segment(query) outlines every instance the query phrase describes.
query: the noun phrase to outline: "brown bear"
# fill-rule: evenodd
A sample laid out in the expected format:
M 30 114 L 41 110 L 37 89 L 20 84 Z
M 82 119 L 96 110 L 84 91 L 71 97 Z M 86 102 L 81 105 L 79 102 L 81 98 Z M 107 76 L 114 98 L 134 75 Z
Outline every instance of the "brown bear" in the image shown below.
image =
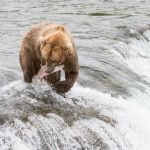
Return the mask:
M 54 90 L 58 93 L 65 93 L 69 91 L 72 87 L 78 76 L 79 69 L 77 52 L 71 35 L 68 29 L 62 25 L 57 24 L 45 23 L 41 23 L 43 24 L 38 24 L 32 27 L 30 31 L 27 33 L 23 39 L 19 55 L 20 63 L 23 73 L 25 82 L 31 83 L 32 81 L 33 76 L 37 75 L 37 74 L 41 68 L 41 66 L 46 65 L 46 69 L 47 68 L 46 72 L 50 72 L 51 71 L 58 65 L 64 65 L 65 79 L 67 80 L 61 81 L 60 82 L 61 72 L 61 71 L 56 72 L 52 74 L 50 74 L 45 78 L 49 84 L 51 84 Z

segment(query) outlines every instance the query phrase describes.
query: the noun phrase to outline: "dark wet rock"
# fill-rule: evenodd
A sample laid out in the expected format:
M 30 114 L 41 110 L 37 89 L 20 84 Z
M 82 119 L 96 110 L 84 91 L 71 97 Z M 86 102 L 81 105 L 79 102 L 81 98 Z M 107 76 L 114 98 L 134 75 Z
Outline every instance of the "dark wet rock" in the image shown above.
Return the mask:
M 91 13 L 87 15 L 94 16 L 110 16 L 114 14 L 110 14 L 105 12 L 94 12 L 96 13 Z
M 0 125 L 1 125 L 5 124 L 6 120 L 6 118 L 0 118 Z

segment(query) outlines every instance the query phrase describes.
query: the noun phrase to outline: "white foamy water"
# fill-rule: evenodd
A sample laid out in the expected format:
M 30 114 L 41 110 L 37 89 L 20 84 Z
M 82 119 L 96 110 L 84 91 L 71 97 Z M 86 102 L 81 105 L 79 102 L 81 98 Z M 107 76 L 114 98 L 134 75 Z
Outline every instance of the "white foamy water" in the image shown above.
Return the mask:
M 140 40 L 133 39 L 130 45 L 129 46 L 129 47 L 133 54 L 127 61 L 129 67 L 136 72 L 141 75 L 145 78 L 149 78 L 148 81 L 150 81 L 150 66 L 149 68 L 150 62 L 150 40 L 149 42 L 150 38 L 150 31 L 148 30 L 143 33 L 143 38 L 142 36 Z
M 56 99 L 52 102 L 54 102 L 56 106 L 50 106 L 50 100 L 47 99 L 47 106 L 57 110 L 52 112 L 48 113 L 44 115 L 36 114 L 32 109 L 30 115 L 27 120 L 20 121 L 22 120 L 15 119 L 9 123 L 5 123 L 2 127 L 0 131 L 1 135 L 0 141 L 0 145 L 2 149 L 10 149 L 17 150 L 21 148 L 32 150 L 33 149 L 81 149 L 116 149 L 147 150 L 150 146 L 150 125 L 149 127 L 150 122 L 149 118 L 150 114 L 150 111 L 143 106 L 138 103 L 140 99 L 140 94 L 136 101 L 134 97 L 127 99 L 117 98 L 113 98 L 108 94 L 104 94 L 96 90 L 88 88 L 84 88 L 76 84 L 70 92 L 65 96 L 68 98 L 64 98 L 54 93 L 52 94 Z M 18 87 L 23 82 L 19 81 L 20 82 L 15 82 L 11 85 L 3 90 L 6 99 L 9 99 L 11 106 L 6 106 L 13 108 L 12 104 L 16 105 L 20 103 L 20 98 L 16 97 L 17 92 L 21 92 L 22 98 L 27 100 L 23 103 L 24 110 L 17 111 L 21 113 L 27 109 L 28 105 L 33 105 L 37 110 L 36 106 L 41 104 L 36 99 L 40 99 L 36 97 L 31 99 L 28 92 L 24 88 L 26 87 L 15 89 L 11 87 Z M 30 94 L 37 94 L 38 91 L 38 96 L 43 97 L 45 92 L 45 83 L 42 90 L 42 87 L 38 85 L 34 85 L 34 89 L 32 89 Z M 10 93 L 14 93 L 12 95 L 15 99 L 15 103 L 8 98 Z M 10 111 L 8 116 L 11 115 Z

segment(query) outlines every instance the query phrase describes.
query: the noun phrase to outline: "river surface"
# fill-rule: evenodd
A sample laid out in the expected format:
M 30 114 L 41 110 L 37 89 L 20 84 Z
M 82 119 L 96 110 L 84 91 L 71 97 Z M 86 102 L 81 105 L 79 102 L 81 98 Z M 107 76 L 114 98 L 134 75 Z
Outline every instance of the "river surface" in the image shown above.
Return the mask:
M 150 0 L 66 0 L 5 0 L 0 0 L 0 150 L 150 150 Z M 18 55 L 21 41 L 24 34 L 35 24 L 42 22 L 53 22 L 63 24 L 71 31 L 74 38 L 78 53 L 80 66 L 80 73 L 78 81 L 70 91 L 64 97 L 53 92 L 49 86 L 44 82 L 40 82 L 34 81 L 30 86 L 24 83 L 21 69 L 19 63 Z

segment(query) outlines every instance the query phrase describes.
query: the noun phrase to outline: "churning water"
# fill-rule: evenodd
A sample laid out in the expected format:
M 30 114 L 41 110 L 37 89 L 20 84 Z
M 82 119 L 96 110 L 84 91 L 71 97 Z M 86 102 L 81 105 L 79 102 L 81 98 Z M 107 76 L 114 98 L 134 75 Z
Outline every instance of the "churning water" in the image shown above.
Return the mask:
M 0 150 L 95 150 L 150 150 L 150 1 L 148 0 L 89 0 L 84 1 L 78 0 L 32 0 L 28 1 L 24 0 L 0 0 L 0 97 Z M 64 97 L 53 92 L 49 86 L 45 83 L 35 82 L 30 85 L 24 83 L 22 77 L 22 73 L 19 65 L 18 56 L 19 49 L 22 37 L 31 25 L 41 22 L 54 22 L 63 24 L 70 29 L 74 37 L 78 52 L 80 66 L 80 75 L 78 81 L 71 90 Z

